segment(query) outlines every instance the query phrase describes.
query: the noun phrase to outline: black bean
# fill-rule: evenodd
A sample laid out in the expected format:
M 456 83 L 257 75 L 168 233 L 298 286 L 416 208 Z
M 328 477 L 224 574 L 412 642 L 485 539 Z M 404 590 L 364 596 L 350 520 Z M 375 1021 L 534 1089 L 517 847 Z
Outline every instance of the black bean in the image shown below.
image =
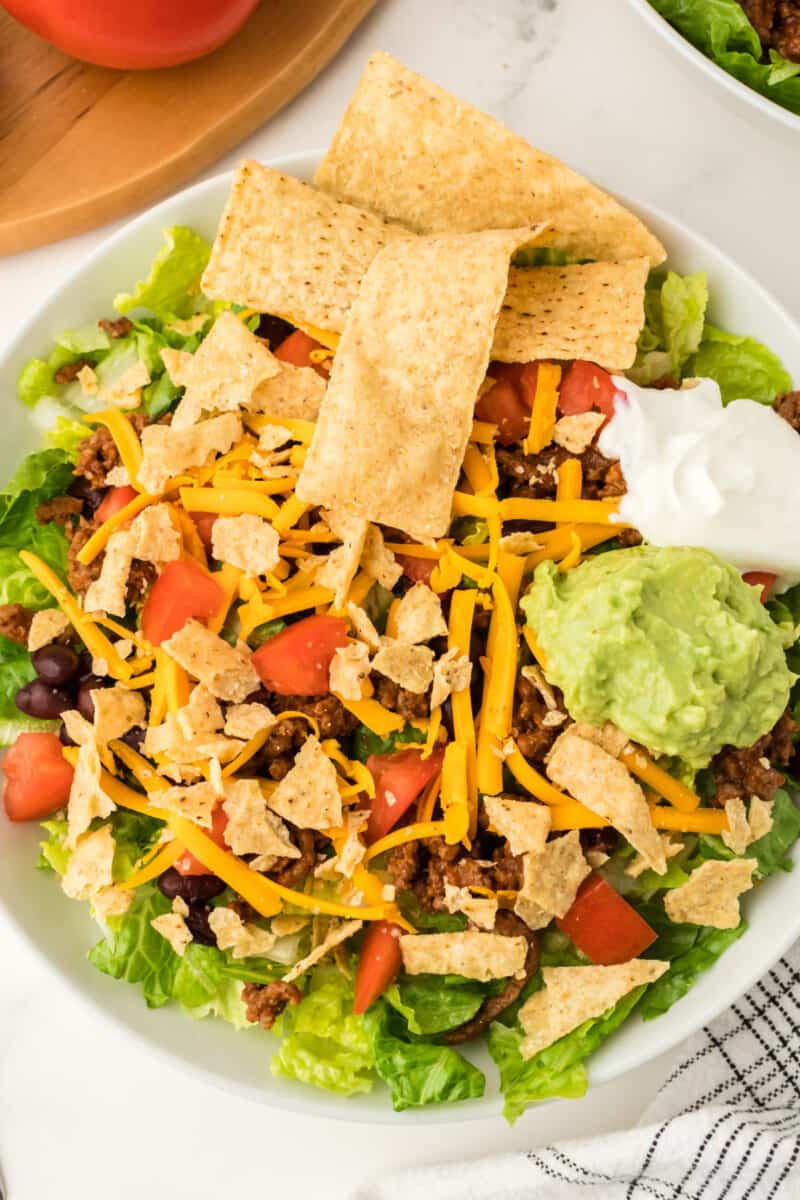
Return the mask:
M 17 692 L 15 699 L 16 704 L 19 710 L 33 717 L 41 719 L 54 719 L 60 716 L 62 712 L 74 706 L 74 699 L 62 689 L 50 687 L 41 680 L 37 679 L 26 685 Z
M 174 868 L 170 868 L 158 878 L 158 886 L 162 893 L 169 899 L 173 899 L 178 896 L 190 905 L 204 902 L 220 894 L 225 890 L 226 884 L 215 875 L 182 875 Z
M 452 702 L 450 696 L 442 703 L 441 710 L 441 715 L 442 723 L 447 731 L 451 740 L 455 738 L 453 719 Z
M 134 726 L 122 735 L 121 740 L 131 748 L 137 751 L 139 751 L 143 742 L 146 730 L 140 726 Z
M 105 678 L 90 674 L 81 681 L 77 697 L 77 708 L 85 719 L 91 722 L 94 718 L 94 704 L 90 691 L 108 686 L 112 681 Z
M 272 351 L 294 331 L 294 327 L 282 318 L 271 315 L 261 315 L 257 331 L 259 337 L 267 340 Z
M 92 516 L 102 502 L 108 489 L 99 489 L 93 488 L 85 477 L 77 476 L 68 489 L 68 494 L 83 501 L 83 515 L 88 518 Z
M 93 657 L 89 651 L 84 650 L 79 653 L 79 678 L 81 681 L 92 674 Z
M 62 687 L 71 682 L 76 675 L 79 667 L 79 659 L 75 651 L 66 646 L 55 644 L 49 644 L 32 653 L 32 663 L 39 678 L 51 687 Z
M 185 918 L 186 924 L 192 935 L 193 940 L 201 945 L 216 946 L 216 937 L 209 924 L 208 919 L 211 909 L 204 905 L 191 908 L 189 913 Z

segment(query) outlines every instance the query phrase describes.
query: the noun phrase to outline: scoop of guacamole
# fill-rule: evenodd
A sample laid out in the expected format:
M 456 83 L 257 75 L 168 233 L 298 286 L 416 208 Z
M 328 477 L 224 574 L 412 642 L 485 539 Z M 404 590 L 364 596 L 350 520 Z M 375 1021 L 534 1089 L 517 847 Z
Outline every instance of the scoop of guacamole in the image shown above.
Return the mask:
M 546 677 L 562 689 L 569 713 L 574 719 L 598 725 L 610 719 L 633 739 L 654 752 L 679 756 L 694 767 L 704 766 L 723 745 L 743 747 L 751 745 L 774 725 L 786 707 L 795 676 L 788 670 L 780 632 L 761 603 L 758 589 L 745 584 L 736 569 L 703 549 L 644 546 L 599 554 L 564 574 L 551 562 L 541 564 L 521 605 L 546 659 Z

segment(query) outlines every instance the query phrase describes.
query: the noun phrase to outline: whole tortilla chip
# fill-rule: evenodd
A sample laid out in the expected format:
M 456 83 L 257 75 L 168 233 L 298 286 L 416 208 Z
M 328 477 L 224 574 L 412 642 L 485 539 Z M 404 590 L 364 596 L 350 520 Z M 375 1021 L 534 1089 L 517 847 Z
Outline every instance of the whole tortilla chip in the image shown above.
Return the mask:
M 339 198 L 383 214 L 421 232 L 466 231 L 518 226 L 551 219 L 555 231 L 547 240 L 581 258 L 617 260 L 645 257 L 655 266 L 666 258 L 663 247 L 638 218 L 610 196 L 554 158 L 538 150 L 488 116 L 410 70 L 383 52 L 372 55 L 331 145 L 316 174 L 316 185 Z
M 391 242 L 411 236 L 408 230 L 334 199 L 293 178 L 249 160 L 237 172 L 202 282 L 203 293 L 212 298 L 231 300 L 265 313 L 270 313 L 327 330 L 341 331 L 347 311 L 370 264 L 380 249 Z
M 420 540 L 444 535 L 449 527 L 452 498 L 472 425 L 475 399 L 487 369 L 496 321 L 506 286 L 509 257 L 516 247 L 539 233 L 521 229 L 403 240 L 382 250 L 367 272 L 343 332 L 309 452 L 295 491 L 300 501 L 349 511 L 370 521 L 400 529 Z
M 638 337 L 644 322 L 644 289 L 649 270 L 649 259 L 643 257 L 621 262 L 601 262 L 579 265 L 511 270 L 508 287 L 496 328 L 492 358 L 507 362 L 526 362 L 536 359 L 585 359 L 596 363 L 611 371 L 625 370 L 634 363 Z

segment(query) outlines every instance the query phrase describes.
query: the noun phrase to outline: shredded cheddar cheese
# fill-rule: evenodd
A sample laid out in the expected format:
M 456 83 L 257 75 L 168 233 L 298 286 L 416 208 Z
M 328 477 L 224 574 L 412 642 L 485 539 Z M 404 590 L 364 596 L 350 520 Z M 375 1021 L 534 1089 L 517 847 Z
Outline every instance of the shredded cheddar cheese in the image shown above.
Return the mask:
M 235 488 L 217 488 L 205 487 L 201 488 L 181 487 L 180 492 L 181 503 L 188 512 L 204 512 L 237 516 L 244 514 L 252 514 L 270 520 L 278 514 L 278 507 L 269 496 Z
M 529 432 L 523 445 L 525 455 L 537 454 L 551 442 L 555 426 L 559 384 L 561 377 L 561 368 L 556 364 L 541 361 L 538 365 L 535 394 L 532 409 Z
M 122 527 L 147 506 L 158 501 L 158 496 L 147 493 L 141 493 L 102 524 L 86 542 L 77 554 L 78 561 L 84 565 L 89 565 L 106 546 L 112 534 Z
M 110 432 L 119 453 L 120 458 L 128 473 L 132 486 L 141 493 L 142 489 L 138 481 L 138 473 L 142 460 L 142 448 L 138 437 L 129 418 L 120 410 L 112 408 L 88 414 L 82 419 L 88 424 L 103 424 Z

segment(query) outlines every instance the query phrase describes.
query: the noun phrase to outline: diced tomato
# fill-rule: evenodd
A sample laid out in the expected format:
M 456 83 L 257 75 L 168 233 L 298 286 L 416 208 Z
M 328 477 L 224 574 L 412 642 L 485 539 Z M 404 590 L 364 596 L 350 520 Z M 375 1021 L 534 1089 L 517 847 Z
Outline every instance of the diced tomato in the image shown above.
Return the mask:
M 625 962 L 639 955 L 656 940 L 657 934 L 651 927 L 619 893 L 599 875 L 593 873 L 583 882 L 571 907 L 564 917 L 556 920 L 557 925 L 594 964 L 611 965 Z
M 610 375 L 598 365 L 581 360 L 576 360 L 567 371 L 562 380 L 559 388 L 558 407 L 564 415 L 575 415 L 597 409 L 604 413 L 607 418 L 613 417 L 615 399 L 622 394 L 616 388 Z
M 344 619 L 325 615 L 315 615 L 294 623 L 264 643 L 253 655 L 252 662 L 262 681 L 269 690 L 284 695 L 320 695 L 330 692 L 329 669 L 336 650 L 348 644 L 347 629 Z
M 193 560 L 188 559 L 168 563 L 150 591 L 142 612 L 142 630 L 146 639 L 154 646 L 158 646 L 180 629 L 192 617 L 202 620 L 207 619 L 217 613 L 225 602 L 225 595 L 219 584 Z
M 274 352 L 275 357 L 282 361 L 298 367 L 318 367 L 310 358 L 311 351 L 323 348 L 322 344 L 301 330 L 297 329 L 278 345 Z
M 396 559 L 406 577 L 415 582 L 420 582 L 430 585 L 430 580 L 437 561 L 432 558 L 425 558 L 409 555 L 397 554 Z
M 109 490 L 96 511 L 96 523 L 102 524 L 113 516 L 135 498 L 138 493 L 133 487 L 127 486 L 114 487 Z
M 7 816 L 14 821 L 41 820 L 67 804 L 74 773 L 73 768 L 62 755 L 63 747 L 56 734 L 49 732 L 22 732 L 1 763 L 6 779 L 3 798 Z
M 744 573 L 742 578 L 745 582 L 753 586 L 760 586 L 762 590 L 761 595 L 761 601 L 765 604 L 769 598 L 777 578 L 774 573 L 768 572 L 753 571 Z
M 203 831 L 216 845 L 226 849 L 227 845 L 224 839 L 224 832 L 228 823 L 228 817 L 220 803 L 212 812 L 212 827 Z M 193 876 L 213 873 L 188 850 L 176 860 L 174 867 L 183 876 Z
M 368 756 L 366 765 L 375 780 L 376 795 L 371 802 L 371 812 L 366 833 L 367 844 L 375 842 L 389 832 L 417 799 L 424 788 L 442 769 L 443 749 L 435 749 L 427 759 L 422 759 L 420 750 L 410 748 L 392 754 Z
M 363 942 L 355 975 L 355 993 L 353 1009 L 355 1014 L 363 1014 L 396 978 L 401 966 L 400 936 L 403 932 L 402 928 L 390 922 L 382 920 L 370 923 Z
M 212 530 L 218 514 L 212 513 L 193 512 L 189 514 L 197 530 L 199 536 L 205 548 L 209 554 L 213 553 L 212 536 Z

